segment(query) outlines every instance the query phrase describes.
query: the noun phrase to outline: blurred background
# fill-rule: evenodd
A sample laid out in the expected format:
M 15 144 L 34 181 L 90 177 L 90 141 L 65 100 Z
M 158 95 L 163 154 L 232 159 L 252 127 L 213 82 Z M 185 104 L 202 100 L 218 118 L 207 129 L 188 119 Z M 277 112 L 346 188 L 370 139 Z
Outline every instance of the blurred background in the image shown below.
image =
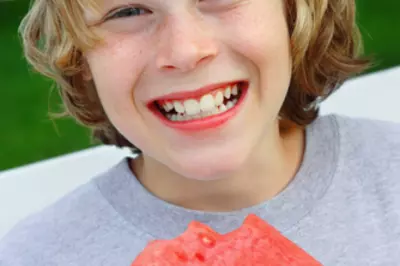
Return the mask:
M 30 70 L 23 57 L 19 38 L 17 34 L 17 28 L 29 5 L 30 0 L 16 0 L 12 1 L 0 1 L 0 43 L 0 78 L 1 82 L 0 111 L 0 171 L 87 148 L 95 145 L 91 140 L 89 131 L 77 124 L 71 119 L 50 119 L 49 112 L 60 112 L 61 104 L 57 90 L 53 88 L 50 81 L 34 73 Z M 390 0 L 358 0 L 358 22 L 364 38 L 366 55 L 373 55 L 377 63 L 369 72 L 377 71 L 395 66 L 400 64 L 400 1 Z

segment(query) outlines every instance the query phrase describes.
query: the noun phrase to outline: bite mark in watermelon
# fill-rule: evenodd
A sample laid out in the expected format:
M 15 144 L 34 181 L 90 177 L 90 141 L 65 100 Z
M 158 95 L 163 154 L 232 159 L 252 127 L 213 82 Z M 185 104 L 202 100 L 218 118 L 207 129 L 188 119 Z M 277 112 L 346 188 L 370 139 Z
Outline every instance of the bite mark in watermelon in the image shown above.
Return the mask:
M 196 221 L 191 222 L 185 232 L 176 238 L 171 240 L 157 240 L 150 242 L 134 261 L 131 266 L 181 266 L 188 265 L 195 266 L 199 265 L 222 266 L 323 266 L 320 263 L 302 249 L 285 237 L 276 229 L 255 215 L 251 214 L 245 220 L 241 227 L 227 234 L 219 234 L 206 225 Z

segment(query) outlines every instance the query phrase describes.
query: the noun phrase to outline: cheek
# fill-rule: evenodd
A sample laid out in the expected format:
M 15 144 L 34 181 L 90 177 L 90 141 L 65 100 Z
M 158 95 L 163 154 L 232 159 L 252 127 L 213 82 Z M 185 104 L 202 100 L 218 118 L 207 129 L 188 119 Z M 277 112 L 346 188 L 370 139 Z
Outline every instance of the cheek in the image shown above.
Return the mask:
M 229 17 L 224 19 L 231 20 L 231 23 L 224 23 L 227 25 L 234 25 L 225 30 L 229 36 L 229 41 L 234 44 L 234 49 L 238 50 L 245 57 L 249 59 L 260 69 L 263 71 L 273 67 L 282 66 L 286 71 L 290 64 L 290 41 L 283 3 L 279 0 L 272 0 L 268 1 L 262 0 L 254 0 L 245 7 L 240 8 Z
M 107 36 L 106 41 L 103 45 L 96 48 L 86 55 L 98 93 L 106 111 L 111 105 L 115 107 L 123 105 L 133 98 L 133 89 L 139 80 L 140 74 L 143 70 L 145 61 L 143 54 L 142 44 L 126 36 L 121 36 L 117 37 L 113 36 Z M 117 106 L 114 105 L 118 102 Z
M 126 36 L 121 38 L 109 37 L 107 42 L 102 46 L 90 51 L 86 56 L 96 87 L 101 103 L 108 117 L 114 126 L 126 137 L 133 143 L 143 149 L 143 143 L 146 143 L 146 139 L 141 132 L 147 132 L 140 114 L 140 99 L 136 99 L 137 95 L 137 91 L 141 86 L 137 85 L 140 81 L 146 61 L 146 55 L 143 54 L 142 43 Z
M 263 110 L 259 113 L 266 114 L 270 114 L 274 116 L 279 112 L 287 93 L 292 75 L 291 71 L 292 69 L 290 46 L 290 38 L 285 13 L 283 8 L 278 0 L 262 1 L 264 0 L 254 0 L 254 5 L 249 5 L 247 10 L 245 10 L 236 16 L 236 27 L 232 27 L 230 35 L 238 37 L 232 39 L 233 49 L 239 52 L 249 64 L 255 76 L 257 90 L 254 90 L 255 101 L 259 102 L 259 107 Z
M 242 50 L 246 57 L 250 58 L 256 68 L 260 78 L 259 82 L 261 101 L 269 101 L 265 106 L 276 109 L 281 105 L 286 95 L 289 85 L 291 77 L 292 63 L 291 64 L 290 40 L 285 13 L 283 8 L 279 0 L 263 1 L 256 1 L 260 4 L 255 6 L 251 13 L 253 15 L 247 17 L 247 28 L 251 30 L 246 31 L 242 28 L 243 34 L 242 41 L 243 45 Z M 275 102 L 272 105 L 271 101 Z

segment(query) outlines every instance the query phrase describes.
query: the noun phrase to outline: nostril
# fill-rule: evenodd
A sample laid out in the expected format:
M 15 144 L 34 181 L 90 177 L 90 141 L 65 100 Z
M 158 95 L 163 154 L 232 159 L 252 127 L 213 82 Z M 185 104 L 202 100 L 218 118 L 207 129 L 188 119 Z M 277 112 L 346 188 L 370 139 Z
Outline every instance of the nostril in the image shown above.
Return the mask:
M 171 70 L 175 69 L 175 67 L 171 65 L 167 65 L 163 66 L 163 69 L 167 70 Z

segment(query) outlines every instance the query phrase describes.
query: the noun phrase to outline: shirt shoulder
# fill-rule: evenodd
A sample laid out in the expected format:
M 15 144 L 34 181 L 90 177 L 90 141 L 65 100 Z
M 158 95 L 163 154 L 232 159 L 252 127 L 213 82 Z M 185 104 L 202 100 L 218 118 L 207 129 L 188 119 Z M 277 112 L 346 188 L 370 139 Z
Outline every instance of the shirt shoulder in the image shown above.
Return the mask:
M 361 118 L 352 118 L 340 116 L 336 116 L 340 141 L 340 151 L 338 172 L 349 180 L 354 180 L 358 185 L 358 190 L 363 192 L 363 193 L 386 207 L 391 206 L 391 210 L 397 209 L 400 204 L 400 123 L 387 121 L 376 120 Z M 400 210 L 398 214 L 400 218 Z
M 342 116 L 336 116 L 335 118 L 338 128 L 342 157 L 352 160 L 364 161 L 365 167 L 369 165 L 372 167 L 380 168 L 383 170 L 388 168 L 386 167 L 400 167 L 400 123 L 380 120 L 375 120 L 363 118 L 353 118 Z
M 63 248 L 69 245 L 70 252 L 73 252 L 73 243 L 77 241 L 79 236 L 78 229 L 81 228 L 81 221 L 87 219 L 86 215 L 90 215 L 90 212 L 94 209 L 98 209 L 99 204 L 92 201 L 96 198 L 94 188 L 90 185 L 86 184 L 67 195 L 55 203 L 47 207 L 41 211 L 30 215 L 18 223 L 4 236 L 0 242 L 0 265 L 51 265 L 55 265 L 54 261 L 58 261 L 57 254 L 60 248 Z M 87 206 L 95 207 L 88 211 Z M 81 202 L 81 204 L 76 203 Z
M 139 239 L 140 233 L 123 219 L 102 196 L 94 181 L 79 187 L 56 202 L 37 213 L 31 215 L 21 221 L 0 240 L 0 266 L 23 266 L 30 265 L 34 266 L 67 265 L 114 265 L 105 262 L 113 257 L 118 264 L 118 258 L 125 259 L 121 256 L 113 255 L 121 252 L 129 256 L 129 250 L 124 250 L 126 246 L 118 246 L 118 243 L 134 243 L 134 239 Z

